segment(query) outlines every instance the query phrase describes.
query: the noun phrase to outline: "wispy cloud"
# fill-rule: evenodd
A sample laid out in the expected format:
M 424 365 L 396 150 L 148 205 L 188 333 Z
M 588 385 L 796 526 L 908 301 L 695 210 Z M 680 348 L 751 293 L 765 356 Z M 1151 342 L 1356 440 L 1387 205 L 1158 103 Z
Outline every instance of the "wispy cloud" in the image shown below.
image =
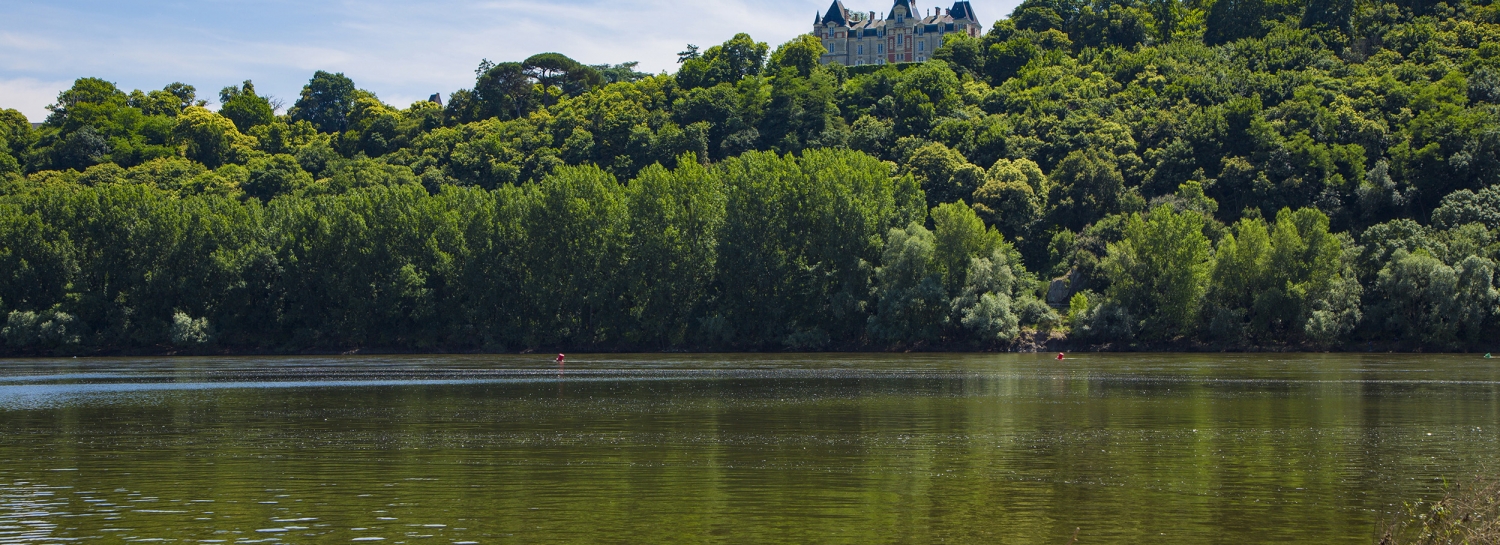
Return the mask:
M 314 70 L 341 71 L 393 104 L 472 86 L 473 70 L 481 58 L 517 61 L 537 52 L 556 51 L 590 64 L 639 61 L 642 71 L 675 71 L 675 53 L 691 42 L 707 48 L 743 31 L 774 46 L 808 30 L 814 13 L 826 9 L 829 0 L 565 0 L 543 3 L 515 0 L 334 0 L 319 2 L 284 0 L 142 0 L 124 3 L 101 0 L 54 0 L 47 2 L 13 2 L 0 2 L 7 16 L 0 20 L 0 82 L 0 107 L 13 107 L 38 118 L 46 115 L 45 106 L 77 76 L 103 77 L 125 88 L 159 88 L 176 80 L 196 85 L 202 97 L 213 99 L 218 88 L 252 78 L 262 92 L 293 98 Z M 991 6 L 980 0 L 981 15 L 998 17 L 1020 0 L 1002 0 Z M 890 0 L 846 0 L 850 9 L 885 11 Z

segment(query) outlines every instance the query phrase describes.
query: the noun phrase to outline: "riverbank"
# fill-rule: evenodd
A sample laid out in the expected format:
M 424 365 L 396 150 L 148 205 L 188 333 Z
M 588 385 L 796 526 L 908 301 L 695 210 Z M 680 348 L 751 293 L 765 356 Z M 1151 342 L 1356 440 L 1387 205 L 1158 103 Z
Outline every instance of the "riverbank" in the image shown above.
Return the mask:
M 1402 342 L 1372 341 L 1325 346 L 1306 344 L 1216 344 L 1187 339 L 1166 342 L 1136 343 L 1114 342 L 1096 344 L 1069 339 L 1065 333 L 1024 330 L 1014 343 L 977 346 L 972 343 L 922 343 L 910 345 L 882 345 L 871 343 L 833 345 L 816 349 L 767 346 L 705 346 L 645 347 L 624 345 L 554 346 L 515 348 L 500 346 L 476 347 L 471 346 L 414 348 L 371 346 L 248 347 L 205 346 L 184 347 L 165 344 L 140 347 L 103 347 L 65 346 L 49 349 L 13 350 L 0 346 L 0 358 L 38 357 L 236 356 L 403 355 L 573 353 L 621 353 L 644 354 L 701 353 L 707 354 L 742 353 L 1048 353 L 1056 352 L 1181 353 L 1299 353 L 1306 352 L 1351 353 L 1461 353 L 1485 354 L 1500 349 L 1481 346 L 1434 350 Z
M 1406 509 L 1405 517 L 1389 525 L 1382 534 L 1378 545 L 1434 545 L 1455 543 L 1480 545 L 1500 543 L 1500 480 L 1491 474 L 1479 474 L 1451 484 L 1446 481 L 1442 495 L 1436 499 L 1403 503 Z

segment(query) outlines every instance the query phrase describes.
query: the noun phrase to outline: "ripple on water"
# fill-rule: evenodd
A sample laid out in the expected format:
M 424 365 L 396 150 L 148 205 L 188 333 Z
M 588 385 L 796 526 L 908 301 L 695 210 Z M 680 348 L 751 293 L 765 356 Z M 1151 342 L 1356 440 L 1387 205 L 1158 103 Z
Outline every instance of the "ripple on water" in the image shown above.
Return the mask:
M 1066 542 L 1076 527 L 1098 542 L 1360 542 L 1382 513 L 1441 485 L 1439 478 L 1500 459 L 1495 419 L 1500 413 L 1500 373 L 1454 356 L 1374 360 L 1359 357 L 1084 355 L 1062 367 L 1033 355 L 608 356 L 571 365 L 566 375 L 521 357 L 99 360 L 75 369 L 47 369 L 45 363 L 0 367 L 0 542 L 70 539 L 313 542 L 401 540 L 431 535 L 434 542 L 523 541 L 712 541 L 732 534 L 748 541 L 855 542 Z

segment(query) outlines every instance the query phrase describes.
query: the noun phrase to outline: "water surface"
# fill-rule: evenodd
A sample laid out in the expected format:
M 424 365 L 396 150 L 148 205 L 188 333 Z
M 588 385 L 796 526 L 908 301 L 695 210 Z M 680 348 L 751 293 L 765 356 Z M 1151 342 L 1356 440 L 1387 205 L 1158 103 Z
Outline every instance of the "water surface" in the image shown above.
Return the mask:
M 173 541 L 181 543 L 937 543 L 1068 543 L 1077 534 L 1077 543 L 1365 543 L 1402 503 L 1440 493 L 1443 480 L 1500 465 L 1500 368 L 1472 355 L 1245 355 L 1079 354 L 1060 364 L 1044 354 L 716 355 L 577 355 L 561 370 L 546 356 L 460 356 L 0 360 L 0 543 Z

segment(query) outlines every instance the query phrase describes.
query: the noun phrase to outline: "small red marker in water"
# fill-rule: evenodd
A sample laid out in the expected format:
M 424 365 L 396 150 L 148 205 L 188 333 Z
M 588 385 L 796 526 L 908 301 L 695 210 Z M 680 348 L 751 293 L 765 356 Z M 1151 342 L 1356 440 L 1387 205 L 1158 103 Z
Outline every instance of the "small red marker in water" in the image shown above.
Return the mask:
M 564 364 L 565 356 L 564 354 L 560 353 L 557 355 L 556 362 L 557 364 L 562 365 Z
M 1060 361 L 1065 359 L 1065 354 L 1061 352 L 1059 352 L 1056 357 L 1056 359 Z

